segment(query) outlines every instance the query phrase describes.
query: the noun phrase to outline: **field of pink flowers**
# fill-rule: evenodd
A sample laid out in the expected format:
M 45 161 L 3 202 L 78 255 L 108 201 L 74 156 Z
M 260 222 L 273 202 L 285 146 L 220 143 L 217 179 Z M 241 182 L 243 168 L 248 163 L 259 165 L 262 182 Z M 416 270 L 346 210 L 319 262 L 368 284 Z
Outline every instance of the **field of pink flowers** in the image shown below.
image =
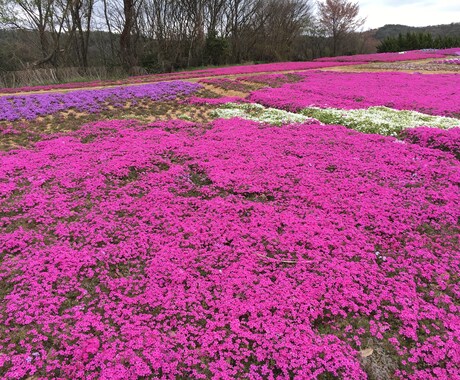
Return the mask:
M 5 379 L 347 379 L 372 379 L 451 380 L 460 378 L 460 172 L 459 168 L 460 128 L 441 129 L 424 125 L 405 129 L 395 137 L 364 133 L 315 120 L 288 122 L 292 114 L 280 110 L 299 111 L 306 107 L 350 109 L 384 106 L 459 118 L 459 76 L 435 74 L 307 72 L 289 63 L 276 66 L 280 71 L 301 70 L 295 74 L 277 73 L 270 67 L 256 75 L 258 68 L 234 69 L 239 77 L 203 79 L 198 83 L 175 81 L 113 88 L 73 91 L 63 94 L 17 95 L 0 98 L 0 139 L 19 128 L 41 128 L 41 118 L 75 110 L 97 119 L 92 122 L 62 119 L 58 122 L 74 124 L 67 132 L 41 131 L 35 142 L 0 153 L 0 378 Z M 131 112 L 146 98 L 150 105 L 180 108 L 185 113 L 165 121 L 146 122 L 119 114 Z M 240 117 L 219 118 L 215 111 L 222 106 L 225 113 L 238 106 L 247 107 L 253 119 L 247 120 L 242 107 Z M 256 120 L 263 113 L 286 116 L 282 124 Z M 203 106 L 205 121 L 191 120 L 189 111 Z M 212 87 L 242 92 L 241 97 L 212 93 Z
M 349 109 L 356 109 L 367 108 L 371 106 L 385 106 L 397 109 L 413 110 L 436 115 L 460 115 L 460 74 L 447 74 L 427 75 L 416 73 L 412 74 L 395 72 L 365 73 L 342 73 L 322 71 L 313 71 L 299 74 L 304 77 L 300 82 L 284 85 L 280 88 L 266 88 L 252 93 L 250 97 L 251 101 L 274 107 L 293 110 L 314 106 L 323 108 L 330 107 Z

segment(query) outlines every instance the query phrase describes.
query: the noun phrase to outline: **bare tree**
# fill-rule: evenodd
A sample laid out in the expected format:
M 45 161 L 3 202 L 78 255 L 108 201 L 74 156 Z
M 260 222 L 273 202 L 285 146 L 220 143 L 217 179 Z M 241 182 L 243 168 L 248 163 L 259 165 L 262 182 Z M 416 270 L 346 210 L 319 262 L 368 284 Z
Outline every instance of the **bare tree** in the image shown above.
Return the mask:
M 353 3 L 346 0 L 327 0 L 318 3 L 319 17 L 319 21 L 332 39 L 333 48 L 332 49 L 333 55 L 337 54 L 340 44 L 345 36 L 350 33 L 355 31 L 363 25 L 365 21 L 365 19 L 359 17 L 359 7 L 358 3 Z
M 317 18 L 314 18 L 311 24 L 307 27 L 306 32 L 306 37 L 308 41 L 308 47 L 311 52 L 310 58 L 316 58 L 321 57 L 325 55 L 325 50 L 327 46 L 327 32 L 318 20 Z
M 72 40 L 76 31 L 75 41 L 76 40 L 75 48 L 80 66 L 87 68 L 88 66 L 88 56 L 89 40 L 91 29 L 91 23 L 93 14 L 94 0 L 70 0 L 70 12 L 72 25 L 69 32 Z
M 221 33 L 224 25 L 224 15 L 225 7 L 227 0 L 207 0 L 205 10 L 206 23 L 208 32 L 208 35 Z
M 135 49 L 135 45 L 133 42 L 133 33 L 135 29 L 136 23 L 137 14 L 137 10 L 140 0 L 123 0 L 123 9 L 124 21 L 123 28 L 120 35 L 120 51 L 121 61 L 124 68 L 126 72 L 129 72 L 133 67 L 137 66 L 137 58 Z
M 264 11 L 265 15 L 262 35 L 259 36 L 258 41 L 264 52 L 262 58 L 265 60 L 275 60 L 279 61 L 288 59 L 294 42 L 295 38 L 303 33 L 306 28 L 312 23 L 312 8 L 308 0 L 272 0 L 267 2 Z M 265 42 L 260 44 L 260 40 Z
M 359 5 L 343 0 L 323 0 L 318 4 L 319 16 L 315 19 L 312 13 L 311 0 L 102 0 L 98 3 L 94 0 L 0 0 L 0 26 L 6 25 L 20 29 L 22 33 L 35 36 L 20 42 L 23 46 L 20 50 L 17 43 L 8 45 L 22 53 L 14 60 L 27 64 L 50 65 L 62 67 L 79 65 L 85 73 L 97 62 L 109 67 L 109 71 L 123 70 L 127 73 L 140 73 L 143 66 L 151 71 L 171 71 L 180 68 L 210 64 L 237 63 L 248 61 L 277 61 L 295 59 L 308 59 L 331 51 L 335 54 L 346 47 L 350 51 L 358 51 L 363 43 L 354 32 L 365 21 L 358 17 Z M 331 50 L 326 48 L 330 42 Z M 5 57 L 15 56 L 8 53 Z
M 39 63 L 49 62 L 52 59 L 56 50 L 52 45 L 52 41 L 49 40 L 50 32 L 54 30 L 54 24 L 55 13 L 54 15 L 55 5 L 54 0 L 17 0 L 15 1 L 5 1 L 2 3 L 3 13 L 9 25 L 19 29 L 28 29 L 36 31 L 38 35 L 42 56 Z
M 251 40 L 255 35 L 247 32 L 254 30 L 254 22 L 261 13 L 264 6 L 264 0 L 227 0 L 226 9 L 226 18 L 227 22 L 226 33 L 230 40 L 231 46 L 231 54 L 234 62 L 241 62 L 243 55 L 243 45 L 249 41 L 246 38 L 250 37 Z

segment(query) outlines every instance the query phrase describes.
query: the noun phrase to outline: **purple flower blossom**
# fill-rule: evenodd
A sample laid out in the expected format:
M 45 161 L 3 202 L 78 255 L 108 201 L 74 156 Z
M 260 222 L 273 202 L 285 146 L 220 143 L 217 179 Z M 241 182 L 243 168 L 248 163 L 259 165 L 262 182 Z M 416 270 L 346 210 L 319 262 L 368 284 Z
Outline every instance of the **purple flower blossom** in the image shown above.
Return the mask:
M 152 84 L 125 86 L 110 88 L 87 90 L 81 90 L 64 93 L 54 93 L 0 97 L 0 120 L 14 121 L 20 119 L 25 119 L 32 120 L 39 116 L 49 115 L 61 111 L 65 111 L 70 109 L 74 109 L 80 112 L 98 113 L 105 109 L 109 105 L 116 107 L 121 107 L 129 100 L 144 98 L 149 98 L 154 101 L 163 100 L 172 100 L 180 96 L 190 95 L 202 87 L 199 84 L 179 81 L 172 82 L 161 82 Z

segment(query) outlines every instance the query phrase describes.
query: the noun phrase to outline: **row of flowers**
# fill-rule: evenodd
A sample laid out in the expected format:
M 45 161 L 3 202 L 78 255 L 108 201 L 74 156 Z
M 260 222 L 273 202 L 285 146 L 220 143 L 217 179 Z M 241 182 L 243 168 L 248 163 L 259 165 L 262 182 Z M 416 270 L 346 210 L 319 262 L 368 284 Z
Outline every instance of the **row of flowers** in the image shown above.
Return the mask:
M 228 119 L 237 118 L 280 126 L 293 123 L 327 124 L 340 125 L 362 132 L 398 137 L 403 140 L 429 148 L 438 149 L 454 154 L 458 158 L 460 154 L 460 119 L 428 115 L 414 111 L 402 110 L 396 110 L 385 107 L 371 107 L 367 109 L 349 110 L 326 108 L 305 108 L 299 114 L 273 108 L 267 108 L 261 105 L 252 103 L 226 103 L 212 112 L 213 117 Z
M 93 113 L 98 113 L 110 107 L 124 107 L 129 100 L 134 107 L 138 99 L 149 99 L 155 101 L 164 100 L 174 100 L 182 96 L 191 95 L 203 87 L 199 84 L 181 81 L 173 81 L 171 82 L 162 82 L 151 84 L 124 86 L 109 88 L 73 91 L 66 93 L 55 93 L 9 96 L 0 97 L 0 121 L 13 121 L 21 119 L 33 120 L 39 116 L 44 116 L 72 109 L 80 112 Z
M 436 61 L 436 63 L 441 64 L 456 65 L 460 65 L 460 58 L 452 58 L 450 59 L 446 59 L 438 61 Z
M 445 129 L 460 127 L 460 120 L 456 118 L 451 118 L 439 116 L 434 116 L 413 111 L 405 110 L 397 110 L 382 106 L 378 107 L 371 107 L 367 109 L 345 110 L 341 109 L 312 107 L 303 109 L 299 113 L 295 113 L 273 108 L 265 107 L 259 104 L 251 103 L 227 103 L 222 105 L 217 109 L 212 112 L 215 117 L 228 119 L 234 117 L 266 123 L 278 126 L 291 123 L 321 122 L 325 124 L 336 125 L 342 125 L 361 132 L 394 136 L 398 136 L 404 129 L 424 126 Z
M 345 56 L 326 57 L 315 59 L 316 62 L 353 62 L 357 63 L 362 62 L 392 62 L 427 59 L 434 58 L 443 58 L 445 54 L 441 51 L 425 52 L 417 50 L 418 51 L 409 51 L 385 53 L 365 54 Z
M 212 115 L 217 118 L 229 119 L 234 118 L 238 118 L 260 122 L 279 126 L 292 123 L 318 123 L 318 120 L 316 120 L 298 113 L 294 113 L 274 108 L 267 108 L 261 105 L 253 103 L 227 103 L 212 112 Z
M 226 78 L 210 78 L 202 79 L 198 82 L 200 83 L 208 84 L 225 90 L 246 92 L 263 87 L 279 87 L 287 83 L 296 83 L 303 79 L 303 72 L 294 72 L 296 73 L 276 74 L 261 74 L 240 76 L 234 79 Z
M 460 47 L 457 47 L 453 48 L 435 49 L 421 49 L 420 52 L 425 53 L 427 52 L 440 54 L 447 55 L 460 55 Z
M 365 109 L 346 110 L 330 108 L 307 108 L 302 110 L 300 114 L 315 118 L 326 124 L 336 124 L 345 126 L 361 132 L 393 136 L 398 136 L 403 130 L 420 126 L 424 126 L 445 129 L 460 127 L 460 119 L 428 115 L 414 111 L 404 110 L 396 110 L 386 107 L 381 106 L 379 107 L 372 107 Z

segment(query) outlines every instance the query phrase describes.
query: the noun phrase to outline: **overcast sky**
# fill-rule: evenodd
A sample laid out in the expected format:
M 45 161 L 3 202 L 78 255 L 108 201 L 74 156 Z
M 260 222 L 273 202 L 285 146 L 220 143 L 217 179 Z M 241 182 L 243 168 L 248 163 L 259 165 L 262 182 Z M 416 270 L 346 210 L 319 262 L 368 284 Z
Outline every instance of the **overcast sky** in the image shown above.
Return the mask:
M 376 28 L 388 24 L 400 24 L 412 26 L 423 26 L 443 24 L 448 24 L 454 22 L 460 22 L 460 0 L 441 0 L 435 1 L 425 0 L 359 0 L 360 10 L 360 15 L 367 18 L 365 29 Z

